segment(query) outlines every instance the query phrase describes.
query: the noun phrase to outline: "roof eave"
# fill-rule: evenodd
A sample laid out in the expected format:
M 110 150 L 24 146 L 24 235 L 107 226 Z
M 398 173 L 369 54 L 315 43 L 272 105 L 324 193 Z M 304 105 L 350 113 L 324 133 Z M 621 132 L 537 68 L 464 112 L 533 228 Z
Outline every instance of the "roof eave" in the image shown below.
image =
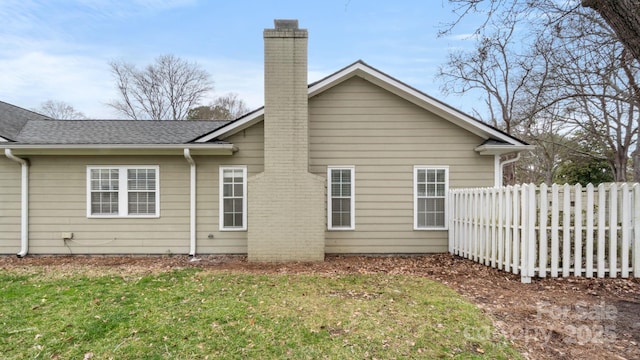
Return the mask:
M 193 141 L 195 143 L 205 143 L 212 140 L 217 139 L 224 139 L 249 127 L 262 120 L 264 113 L 264 106 L 220 128 Z
M 229 156 L 238 150 L 233 144 L 214 144 L 210 143 L 202 144 L 30 144 L 0 143 L 0 149 L 5 148 L 10 148 L 15 155 L 124 155 L 177 155 L 182 156 L 184 149 L 190 149 L 191 155 L 216 155 Z
M 474 150 L 481 155 L 502 155 L 512 153 L 517 153 L 523 151 L 527 151 L 536 149 L 534 145 L 492 145 L 487 144 L 478 146 Z

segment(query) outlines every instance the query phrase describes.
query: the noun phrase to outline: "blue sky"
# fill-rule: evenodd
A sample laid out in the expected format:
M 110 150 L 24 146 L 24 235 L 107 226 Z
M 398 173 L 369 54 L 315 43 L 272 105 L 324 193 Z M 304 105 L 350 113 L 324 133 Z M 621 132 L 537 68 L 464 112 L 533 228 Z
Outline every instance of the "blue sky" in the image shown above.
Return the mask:
M 473 29 L 473 24 L 463 24 L 450 36 L 438 38 L 437 34 L 442 24 L 455 18 L 451 7 L 446 0 L 407 0 L 385 1 L 358 0 L 286 1 L 233 0 L 229 1 L 181 0 L 67 0 L 0 0 L 0 100 L 30 109 L 36 108 L 46 100 L 65 101 L 92 118 L 114 118 L 115 114 L 104 104 L 117 96 L 107 62 L 120 59 L 142 66 L 152 62 L 158 55 L 170 53 L 187 60 L 197 62 L 212 75 L 215 90 L 210 97 L 235 91 L 251 108 L 263 105 L 263 29 L 273 27 L 273 19 L 298 19 L 301 27 L 309 30 L 309 82 L 319 79 L 359 59 L 425 92 L 467 112 L 478 99 L 442 95 L 435 77 L 438 67 L 444 63 L 448 49 L 470 47 L 472 42 L 463 40 Z

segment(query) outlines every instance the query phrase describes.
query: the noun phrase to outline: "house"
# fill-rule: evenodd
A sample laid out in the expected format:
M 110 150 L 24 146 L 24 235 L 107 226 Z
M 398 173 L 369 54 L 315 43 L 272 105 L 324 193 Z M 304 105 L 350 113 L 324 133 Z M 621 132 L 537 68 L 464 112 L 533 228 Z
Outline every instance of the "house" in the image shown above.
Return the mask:
M 50 120 L 40 115 L 0 102 L 0 254 L 192 254 L 247 254 L 251 261 L 323 260 L 325 254 L 376 253 L 431 253 L 447 251 L 448 188 L 500 185 L 502 155 L 527 150 L 530 146 L 445 104 L 360 61 L 354 63 L 315 83 L 307 84 L 307 31 L 299 28 L 296 20 L 276 20 L 274 29 L 265 29 L 265 106 L 234 121 L 186 121 Z

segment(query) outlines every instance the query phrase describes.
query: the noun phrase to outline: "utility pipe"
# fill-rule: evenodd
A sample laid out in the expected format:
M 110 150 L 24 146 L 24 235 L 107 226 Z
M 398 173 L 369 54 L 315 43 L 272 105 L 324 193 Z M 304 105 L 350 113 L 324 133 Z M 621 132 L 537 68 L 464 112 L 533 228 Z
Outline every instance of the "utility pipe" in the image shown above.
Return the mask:
M 196 253 L 196 164 L 191 155 L 189 148 L 184 148 L 184 156 L 187 161 L 190 165 L 190 247 L 189 256 L 195 257 Z
M 21 248 L 17 256 L 21 258 L 27 255 L 28 251 L 28 241 L 29 237 L 28 228 L 29 230 L 28 221 L 29 220 L 28 213 L 28 196 L 29 190 L 28 186 L 29 182 L 29 162 L 25 159 L 20 158 L 14 155 L 11 149 L 7 148 L 6 147 L 5 152 L 6 157 L 21 164 L 21 173 L 22 171 L 21 180 Z

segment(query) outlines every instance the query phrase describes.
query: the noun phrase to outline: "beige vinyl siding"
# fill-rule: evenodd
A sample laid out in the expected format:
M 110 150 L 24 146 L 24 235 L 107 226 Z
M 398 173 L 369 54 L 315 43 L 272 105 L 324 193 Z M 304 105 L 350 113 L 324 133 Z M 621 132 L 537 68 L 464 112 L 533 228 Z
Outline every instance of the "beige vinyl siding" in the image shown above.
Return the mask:
M 21 219 L 21 165 L 2 156 L 0 158 L 0 254 L 15 254 L 20 251 L 21 227 L 20 223 Z
M 326 253 L 422 253 L 443 252 L 447 251 L 447 232 L 439 230 L 413 231 L 413 170 L 415 165 L 449 167 L 450 188 L 460 187 L 493 186 L 494 160 L 492 156 L 480 156 L 473 149 L 485 140 L 457 126 L 376 86 L 361 78 L 355 77 L 310 99 L 310 166 L 313 173 L 325 176 L 327 166 L 355 166 L 355 231 L 326 231 Z
M 124 157 L 102 156 L 71 156 L 63 157 L 31 156 L 30 203 L 30 254 L 181 254 L 188 253 L 189 239 L 189 166 L 182 156 L 130 156 Z M 87 168 L 91 165 L 99 166 L 112 165 L 159 165 L 160 218 L 87 218 L 86 182 Z M 73 232 L 73 240 L 64 241 L 61 235 L 65 232 Z
M 197 207 L 197 254 L 247 254 L 247 231 L 219 231 L 219 166 L 246 165 L 248 178 L 254 176 L 263 171 L 264 157 L 264 147 L 263 143 L 264 129 L 263 123 L 259 122 L 251 127 L 236 134 L 225 140 L 234 144 L 240 150 L 231 157 L 216 157 L 213 162 L 210 157 L 199 156 L 194 158 L 198 166 L 197 182 L 198 186 L 197 191 L 198 196 Z M 251 215 L 248 215 L 248 227 L 251 223 Z M 251 193 L 246 195 L 250 197 Z

